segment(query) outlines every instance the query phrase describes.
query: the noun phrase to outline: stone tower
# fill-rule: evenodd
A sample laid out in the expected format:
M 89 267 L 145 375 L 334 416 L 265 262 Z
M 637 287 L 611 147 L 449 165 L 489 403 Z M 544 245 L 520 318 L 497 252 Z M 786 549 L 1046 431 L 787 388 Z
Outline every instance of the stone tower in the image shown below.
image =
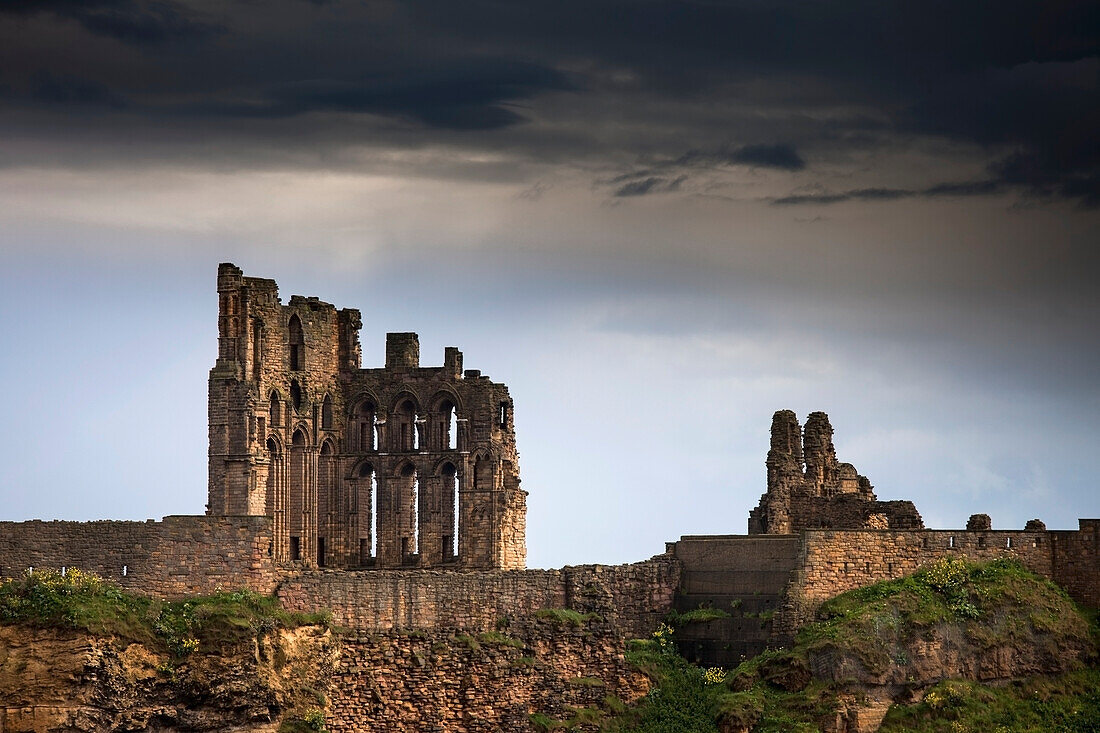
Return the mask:
M 791 534 L 806 529 L 830 528 L 835 529 L 923 529 L 923 522 L 914 505 L 907 501 L 878 502 L 868 478 L 859 474 L 852 464 L 838 462 L 832 437 L 833 430 L 826 412 L 813 412 L 808 416 L 804 429 L 800 427 L 795 412 L 781 409 L 772 416 L 771 445 L 767 458 L 767 492 L 762 496 L 758 507 L 750 512 L 748 534 Z
M 416 333 L 388 333 L 385 368 L 361 369 L 359 310 L 337 308 L 314 297 L 294 296 L 283 306 L 274 280 L 246 277 L 234 264 L 223 263 L 218 268 L 219 354 L 209 379 L 209 515 L 264 515 L 273 518 L 275 560 L 281 563 L 310 567 L 365 568 L 524 568 L 526 492 L 520 489 L 511 400 L 507 388 L 472 370 L 463 371 L 461 351 L 448 346 L 442 367 L 421 367 Z

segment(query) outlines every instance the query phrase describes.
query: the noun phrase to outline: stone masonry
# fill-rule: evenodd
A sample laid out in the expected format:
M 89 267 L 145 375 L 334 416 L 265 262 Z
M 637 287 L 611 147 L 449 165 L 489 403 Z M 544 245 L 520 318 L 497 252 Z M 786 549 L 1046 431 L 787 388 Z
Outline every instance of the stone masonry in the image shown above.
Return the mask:
M 1077 530 L 1049 530 L 1037 519 L 1020 531 L 994 530 L 988 515 L 974 515 L 963 530 L 927 530 L 911 501 L 879 502 L 868 479 L 837 459 L 828 415 L 812 412 L 803 428 L 792 411 L 775 412 L 767 461 L 767 491 L 749 517 L 749 536 L 686 536 L 652 559 L 630 565 L 524 570 L 526 494 L 520 487 L 512 402 L 506 387 L 462 366 L 462 353 L 448 346 L 441 367 L 421 367 L 417 334 L 388 333 L 385 367 L 361 368 L 358 311 L 295 295 L 282 305 L 275 281 L 245 276 L 232 264 L 222 264 L 218 270 L 219 350 L 209 383 L 209 500 L 206 516 L 172 516 L 157 522 L 0 522 L 0 576 L 12 577 L 34 568 L 82 568 L 152 597 L 169 598 L 240 588 L 277 596 L 290 610 L 331 610 L 338 624 L 359 633 L 400 634 L 403 629 L 489 633 L 504 623 L 556 607 L 596 613 L 625 636 L 647 636 L 673 608 L 682 612 L 706 605 L 734 612 L 709 629 L 699 628 L 683 640 L 692 657 L 724 664 L 789 638 L 824 600 L 845 590 L 911 572 L 930 560 L 952 554 L 977 559 L 1012 556 L 1059 584 L 1081 603 L 1100 607 L 1100 519 L 1082 519 Z M 366 637 L 359 666 L 388 653 Z M 371 695 L 359 689 L 348 691 L 348 711 L 368 704 Z M 344 672 L 358 680 L 358 667 Z
M 506 387 L 473 370 L 463 370 L 461 351 L 448 346 L 442 367 L 422 367 L 416 333 L 388 333 L 385 368 L 361 369 L 359 335 L 362 322 L 359 310 L 339 309 L 314 297 L 294 296 L 283 306 L 275 281 L 245 276 L 236 266 L 224 262 L 218 269 L 219 321 L 218 357 L 209 379 L 209 516 L 267 516 L 273 520 L 273 557 L 280 566 L 349 568 L 522 568 L 525 564 L 526 491 L 521 490 L 513 424 L 513 404 Z
M 748 534 L 791 534 L 806 529 L 922 529 L 923 522 L 914 505 L 907 501 L 879 502 L 867 477 L 860 475 L 852 464 L 838 462 L 832 438 L 833 429 L 825 412 L 814 412 L 809 415 L 804 429 L 800 428 L 796 415 L 791 410 L 781 410 L 774 413 L 771 429 L 771 445 L 767 458 L 767 491 L 749 517 Z

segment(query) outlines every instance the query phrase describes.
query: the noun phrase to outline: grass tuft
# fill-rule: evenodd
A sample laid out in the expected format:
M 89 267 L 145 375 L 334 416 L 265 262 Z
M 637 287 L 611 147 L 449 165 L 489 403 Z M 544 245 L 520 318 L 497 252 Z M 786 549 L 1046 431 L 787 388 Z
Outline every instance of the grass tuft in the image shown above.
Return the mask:
M 556 624 L 577 627 L 581 627 L 591 621 L 603 621 L 602 617 L 595 613 L 587 613 L 583 614 L 572 609 L 564 608 L 551 608 L 547 609 L 542 609 L 535 612 L 535 618 L 549 621 Z

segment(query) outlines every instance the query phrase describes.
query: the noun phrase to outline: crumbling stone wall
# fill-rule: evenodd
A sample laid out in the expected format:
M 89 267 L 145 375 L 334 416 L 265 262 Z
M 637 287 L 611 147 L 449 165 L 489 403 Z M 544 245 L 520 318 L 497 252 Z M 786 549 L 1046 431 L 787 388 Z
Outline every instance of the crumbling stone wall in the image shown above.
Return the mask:
M 448 629 L 414 632 L 363 633 L 344 636 L 325 723 L 331 732 L 373 730 L 446 731 L 531 731 L 529 716 L 533 710 L 562 721 L 572 717 L 569 708 L 603 708 L 606 695 L 633 703 L 649 689 L 648 679 L 625 663 L 623 639 L 612 623 L 596 618 L 576 627 L 534 617 L 513 620 L 488 635 Z
M 752 655 L 766 647 L 788 644 L 801 626 L 812 619 L 822 602 L 845 591 L 913 573 L 924 564 L 949 555 L 980 562 L 1002 557 L 1014 558 L 1063 587 L 1076 602 L 1100 608 L 1100 519 L 1081 519 L 1079 529 L 1047 531 L 1034 519 L 1025 530 L 805 530 L 800 535 L 684 537 L 671 545 L 673 555 L 681 561 L 681 577 L 676 600 L 677 610 L 684 611 L 703 605 L 727 611 L 731 617 L 693 626 L 683 636 L 681 647 L 686 655 L 704 664 L 735 665 L 738 655 Z M 756 617 L 766 612 L 771 621 L 746 628 L 742 616 L 747 612 Z M 988 516 L 982 514 L 970 524 L 989 527 Z
M 159 597 L 176 597 L 247 587 L 262 593 L 270 593 L 276 585 L 276 570 L 271 555 L 272 537 L 270 520 L 265 517 L 168 516 L 159 522 L 109 521 L 76 522 L 58 521 L 0 522 L 0 575 L 11 577 L 24 573 L 30 568 L 78 568 L 96 573 L 133 591 Z
M 462 629 L 472 631 L 492 631 L 505 621 L 529 615 L 543 608 L 565 608 L 596 613 L 614 623 L 628 637 L 648 637 L 672 607 L 681 563 L 671 556 L 658 556 L 648 561 L 620 566 L 587 565 L 551 570 L 449 572 L 425 570 L 383 571 L 304 571 L 288 573 L 276 589 L 279 600 L 290 610 L 312 611 L 324 608 L 332 610 L 336 624 L 357 630 L 376 631 L 396 629 Z
M 913 573 L 924 564 L 945 556 L 957 556 L 979 562 L 1006 556 L 1017 559 L 1035 572 L 1056 581 L 1051 543 L 1055 535 L 1075 534 L 1060 532 L 933 530 L 915 531 L 882 531 L 808 530 L 802 534 L 802 553 L 783 608 L 774 619 L 773 628 L 777 636 L 790 638 L 799 627 L 811 619 L 822 602 L 848 590 Z M 1100 566 L 1094 566 L 1091 573 L 1094 587 L 1100 574 Z
M 832 438 L 833 429 L 825 412 L 814 412 L 809 415 L 804 429 L 800 428 L 796 415 L 791 410 L 780 410 L 773 415 L 770 449 L 767 458 L 767 490 L 757 507 L 749 513 L 748 534 L 789 534 L 812 528 L 868 528 L 923 529 L 923 522 L 914 505 L 907 501 L 879 502 L 867 477 L 859 475 L 853 464 L 838 462 Z
M 1052 579 L 1062 587 L 1076 600 L 1093 608 L 1100 608 L 1100 519 L 1080 519 L 1078 531 L 1050 531 L 1047 535 L 1050 540 Z
M 294 296 L 283 306 L 274 280 L 244 276 L 239 268 L 224 262 L 218 270 L 219 316 L 219 354 L 209 379 L 209 514 L 214 516 L 263 515 L 273 518 L 274 556 L 278 564 L 299 567 L 398 567 L 521 568 L 525 565 L 526 493 L 520 487 L 512 402 L 506 387 L 473 370 L 463 370 L 461 351 L 448 346 L 442 367 L 421 367 L 418 337 L 415 333 L 388 333 L 385 368 L 361 369 L 360 311 L 339 309 L 314 297 Z
M 792 526 L 800 529 L 851 528 L 918 530 L 923 528 L 923 520 L 911 501 L 869 501 L 856 494 L 841 494 L 830 497 L 803 497 L 791 503 L 789 511 Z

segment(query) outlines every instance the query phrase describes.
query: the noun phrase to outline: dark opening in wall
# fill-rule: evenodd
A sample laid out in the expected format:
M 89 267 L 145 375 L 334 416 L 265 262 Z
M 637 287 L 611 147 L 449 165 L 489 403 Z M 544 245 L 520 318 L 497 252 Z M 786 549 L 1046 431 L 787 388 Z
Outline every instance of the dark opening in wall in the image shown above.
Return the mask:
M 299 410 L 301 408 L 302 400 L 302 391 L 300 386 L 296 380 L 292 380 L 290 386 L 290 395 L 292 404 L 295 410 Z
M 281 401 L 278 392 L 272 389 L 269 399 L 269 416 L 270 424 L 273 429 L 281 424 Z
M 254 382 L 259 382 L 262 374 L 262 345 L 263 323 L 257 319 L 253 321 L 252 348 L 252 364 L 253 372 L 252 377 Z
M 300 561 L 300 538 L 297 536 L 290 536 L 290 561 Z
M 377 509 L 378 494 L 375 470 L 370 463 L 364 462 L 358 468 L 357 475 L 360 480 L 357 487 L 356 508 L 358 515 L 359 564 L 365 566 L 373 564 L 377 552 L 378 530 Z
M 397 422 L 396 437 L 397 444 L 394 449 L 400 452 L 407 452 L 419 449 L 418 424 L 420 420 L 416 404 L 411 400 L 404 400 L 398 405 L 393 416 Z
M 305 351 L 304 338 L 301 321 L 296 313 L 291 318 L 288 326 L 289 334 L 289 354 L 290 370 L 295 371 L 299 371 L 305 369 Z
M 364 400 L 357 405 L 352 417 L 352 422 L 355 427 L 353 434 L 357 439 L 356 447 L 359 451 L 364 452 L 376 450 L 377 444 L 376 406 L 371 400 Z
M 318 537 L 317 546 L 317 563 L 318 567 L 325 567 L 325 537 Z
M 439 415 L 437 424 L 438 448 L 442 450 L 454 450 L 457 446 L 457 416 L 454 404 L 449 400 L 445 400 L 439 404 L 438 411 Z
M 445 561 L 457 558 L 459 554 L 459 519 L 460 515 L 459 494 L 459 479 L 456 467 L 450 463 L 443 465 L 442 474 L 442 481 L 443 499 L 450 516 L 445 515 L 445 531 L 450 529 L 450 534 L 444 535 L 442 545 L 443 560 Z
M 333 426 L 333 413 L 332 400 L 330 396 L 326 393 L 322 405 L 322 414 L 321 419 L 322 429 L 331 430 Z

